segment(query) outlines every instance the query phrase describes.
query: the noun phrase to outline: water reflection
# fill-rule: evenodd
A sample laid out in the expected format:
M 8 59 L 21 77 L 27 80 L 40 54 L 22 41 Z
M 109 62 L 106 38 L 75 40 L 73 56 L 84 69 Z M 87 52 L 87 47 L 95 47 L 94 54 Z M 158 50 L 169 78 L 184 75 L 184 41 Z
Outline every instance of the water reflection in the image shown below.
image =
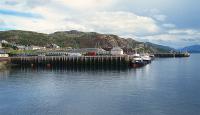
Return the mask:
M 199 108 L 200 104 L 200 99 L 199 101 L 200 94 L 198 91 L 200 86 L 199 82 L 200 80 L 198 68 L 200 64 L 199 59 L 200 55 L 197 55 L 190 58 L 162 59 L 156 60 L 152 63 L 144 67 L 136 69 L 60 69 L 18 68 L 14 68 L 0 73 L 0 115 L 31 115 L 35 114 L 40 115 L 81 115 L 132 115 L 136 114 L 141 115 L 186 115 L 191 114 L 198 115 L 200 112 Z

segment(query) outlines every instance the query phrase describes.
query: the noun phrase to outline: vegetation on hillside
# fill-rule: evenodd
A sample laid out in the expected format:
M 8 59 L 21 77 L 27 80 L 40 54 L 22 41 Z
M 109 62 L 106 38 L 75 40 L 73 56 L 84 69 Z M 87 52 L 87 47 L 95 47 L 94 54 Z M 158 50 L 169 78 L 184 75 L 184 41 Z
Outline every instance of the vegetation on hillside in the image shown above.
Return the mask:
M 50 34 L 46 34 L 28 31 L 12 30 L 10 31 L 1 31 L 0 34 L 0 40 L 5 40 L 9 42 L 14 44 L 27 45 L 46 46 L 50 44 L 54 43 L 62 47 L 63 48 L 67 47 L 78 48 L 92 48 L 97 47 L 106 48 L 110 48 L 118 46 L 122 48 L 130 49 L 130 48 L 134 49 L 135 48 L 142 47 L 142 51 L 143 50 L 150 52 L 168 52 L 172 50 L 172 48 L 162 46 L 149 43 L 145 43 L 136 41 L 132 39 L 131 38 L 127 39 L 122 38 L 115 35 L 107 34 L 101 34 L 94 32 L 82 32 L 74 30 L 70 31 L 65 31 L 57 32 Z

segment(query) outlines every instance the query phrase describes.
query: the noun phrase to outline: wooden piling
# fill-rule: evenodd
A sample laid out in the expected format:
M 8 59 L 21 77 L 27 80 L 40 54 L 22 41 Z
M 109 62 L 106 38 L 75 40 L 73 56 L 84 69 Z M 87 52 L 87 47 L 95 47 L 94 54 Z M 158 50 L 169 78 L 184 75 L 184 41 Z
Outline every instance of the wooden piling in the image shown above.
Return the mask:
M 56 69 L 61 68 L 72 69 L 91 68 L 95 69 L 118 68 L 128 68 L 128 67 L 130 60 L 127 56 L 86 56 L 78 57 L 60 56 L 45 56 L 41 57 L 37 56 L 33 56 L 31 57 L 11 57 L 10 59 L 10 63 L 13 64 L 20 66 L 24 68 L 29 67 L 35 67 L 40 68 L 38 67 L 47 68 L 54 68 Z

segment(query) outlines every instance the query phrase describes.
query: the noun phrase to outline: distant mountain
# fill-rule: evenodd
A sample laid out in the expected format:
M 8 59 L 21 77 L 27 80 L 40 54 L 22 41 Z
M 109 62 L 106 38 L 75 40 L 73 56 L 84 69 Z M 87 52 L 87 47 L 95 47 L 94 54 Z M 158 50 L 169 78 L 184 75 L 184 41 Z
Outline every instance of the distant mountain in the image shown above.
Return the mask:
M 166 46 L 155 44 L 148 42 L 145 43 L 150 47 L 151 47 L 155 50 L 162 52 L 168 52 L 175 51 L 176 53 L 177 50 L 168 46 Z
M 0 40 L 5 40 L 9 42 L 14 44 L 27 45 L 46 46 L 50 44 L 54 43 L 64 48 L 66 47 L 79 48 L 92 48 L 97 47 L 106 48 L 110 48 L 118 46 L 125 49 L 133 49 L 139 47 L 143 47 L 143 50 L 156 53 L 157 52 L 168 52 L 175 49 L 173 49 L 169 47 L 158 45 L 150 43 L 145 43 L 137 41 L 131 38 L 126 39 L 120 37 L 116 35 L 108 34 L 102 34 L 94 32 L 83 32 L 75 30 L 67 31 L 61 31 L 50 34 L 39 33 L 30 31 L 12 30 L 8 31 L 0 31 Z
M 193 46 L 188 46 L 180 49 L 178 50 L 185 52 L 186 51 L 190 53 L 200 53 L 200 45 L 191 45 Z

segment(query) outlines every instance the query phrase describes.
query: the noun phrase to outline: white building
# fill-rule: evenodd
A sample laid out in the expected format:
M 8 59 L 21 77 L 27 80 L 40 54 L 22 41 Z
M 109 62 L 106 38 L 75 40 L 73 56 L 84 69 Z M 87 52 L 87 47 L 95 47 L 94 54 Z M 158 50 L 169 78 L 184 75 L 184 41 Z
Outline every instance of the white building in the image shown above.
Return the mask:
M 83 55 L 79 53 L 78 53 L 68 53 L 68 56 L 75 57 L 79 57 Z
M 48 47 L 47 48 L 59 49 L 61 47 L 56 44 L 50 44 L 46 46 Z
M 110 52 L 105 50 L 101 48 L 98 48 L 96 53 L 99 55 L 109 55 L 110 53 Z
M 57 49 L 61 47 L 55 44 L 52 44 L 53 48 L 56 48 Z
M 0 53 L 0 57 L 2 58 L 3 57 L 9 57 L 9 55 L 5 53 Z
M 51 52 L 47 52 L 46 55 L 49 56 L 66 56 L 75 57 L 79 57 L 83 55 L 80 53 L 72 53 L 64 51 L 53 51 Z
M 0 52 L 0 58 L 10 57 L 9 56 L 9 55 L 3 51 L 1 49 Z
M 49 56 L 64 56 L 68 55 L 68 53 L 64 51 L 53 51 L 49 52 L 44 53 Z
M 29 46 L 24 49 L 26 50 L 38 50 L 45 49 L 45 47 L 33 46 Z
M 111 55 L 123 55 L 123 50 L 119 47 L 113 47 L 115 48 L 111 49 Z
M 3 43 L 7 44 L 9 43 L 5 40 L 2 40 L 1 43 Z
M 23 45 L 19 45 L 21 46 L 16 46 L 18 50 L 25 50 L 25 46 Z

